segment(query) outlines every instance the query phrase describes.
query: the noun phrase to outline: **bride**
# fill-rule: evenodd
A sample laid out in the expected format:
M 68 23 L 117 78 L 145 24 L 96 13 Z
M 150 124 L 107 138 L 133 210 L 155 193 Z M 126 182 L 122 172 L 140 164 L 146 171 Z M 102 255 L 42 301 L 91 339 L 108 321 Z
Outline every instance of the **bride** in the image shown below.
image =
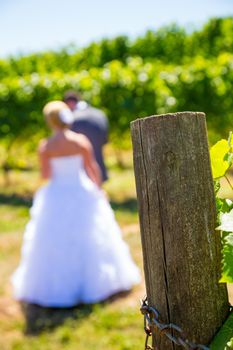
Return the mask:
M 113 212 L 100 187 L 101 182 L 100 173 L 98 166 L 93 156 L 91 145 L 85 136 L 70 131 L 68 127 L 72 120 L 72 114 L 64 103 L 60 101 L 52 101 L 45 106 L 43 111 L 47 122 L 54 134 L 48 139 L 42 142 L 39 147 L 39 155 L 42 177 L 49 180 L 47 184 L 41 187 L 34 196 L 33 206 L 30 211 L 30 220 L 25 229 L 20 263 L 12 278 L 15 298 L 22 301 L 49 307 L 67 307 L 83 303 L 95 303 L 101 301 L 118 292 L 130 290 L 133 285 L 139 282 L 139 271 L 132 260 L 127 246 L 121 237 L 121 233 L 114 217 Z

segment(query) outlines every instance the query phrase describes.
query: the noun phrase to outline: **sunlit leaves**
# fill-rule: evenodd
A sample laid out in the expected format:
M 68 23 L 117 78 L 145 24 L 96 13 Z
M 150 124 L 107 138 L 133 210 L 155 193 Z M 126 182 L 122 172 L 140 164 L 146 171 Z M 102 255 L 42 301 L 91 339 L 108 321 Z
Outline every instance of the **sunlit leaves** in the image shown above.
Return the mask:
M 225 175 L 226 172 L 230 166 L 231 165 L 226 158 L 229 151 L 230 151 L 230 147 L 227 140 L 221 139 L 223 140 L 219 141 L 211 148 L 210 153 L 212 170 L 213 178 L 217 179 Z
M 233 283 L 233 202 L 228 199 L 222 199 L 218 197 L 218 193 L 220 188 L 220 183 L 219 179 L 225 175 L 232 163 L 232 133 L 230 133 L 228 140 L 223 139 L 217 142 L 210 150 L 212 170 L 213 176 L 215 180 L 215 184 L 214 184 L 216 199 L 217 217 L 217 221 L 219 225 L 216 229 L 221 231 L 222 245 L 222 274 L 220 282 Z
M 228 213 L 233 207 L 233 202 L 231 200 L 227 199 L 219 198 L 217 195 L 218 191 L 220 188 L 220 184 L 218 185 L 219 189 L 218 189 L 216 193 L 215 191 L 216 199 L 217 217 L 217 221 L 219 226 L 221 224 L 221 220 L 222 216 L 224 213 Z
M 223 231 L 222 236 L 222 276 L 220 280 L 220 282 L 233 283 L 233 208 L 232 210 L 231 208 L 230 212 L 221 213 L 220 216 L 220 226 L 216 229 Z M 231 201 L 230 206 L 232 208 L 232 203 Z
M 221 223 L 218 229 L 227 232 L 233 232 L 233 209 L 228 213 L 222 213 L 220 216 L 220 221 Z
M 229 233 L 229 234 L 225 236 L 222 240 L 223 247 L 222 252 L 223 263 L 222 270 L 222 276 L 220 280 L 220 282 L 227 283 L 233 283 L 233 233 Z

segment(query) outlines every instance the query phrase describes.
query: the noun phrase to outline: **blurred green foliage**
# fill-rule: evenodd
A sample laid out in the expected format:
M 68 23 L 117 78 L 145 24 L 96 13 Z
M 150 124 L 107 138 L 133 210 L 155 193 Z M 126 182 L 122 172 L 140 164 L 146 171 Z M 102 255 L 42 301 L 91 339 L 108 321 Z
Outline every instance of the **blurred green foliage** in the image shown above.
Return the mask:
M 116 144 L 120 144 L 129 132 L 129 122 L 136 118 L 148 115 L 188 110 L 206 112 L 209 127 L 214 141 L 222 135 L 227 133 L 233 119 L 233 18 L 220 19 L 216 18 L 209 21 L 201 30 L 189 33 L 175 24 L 155 31 L 149 31 L 143 36 L 131 41 L 125 36 L 120 36 L 113 39 L 104 39 L 85 48 L 79 49 L 71 45 L 56 52 L 48 52 L 33 54 L 23 57 L 11 57 L 0 61 L 0 138 L 7 151 L 16 140 L 37 142 L 38 136 L 46 133 L 41 111 L 44 104 L 48 101 L 54 99 L 61 99 L 65 90 L 74 89 L 82 93 L 83 97 L 95 106 L 105 110 L 109 118 L 112 139 Z

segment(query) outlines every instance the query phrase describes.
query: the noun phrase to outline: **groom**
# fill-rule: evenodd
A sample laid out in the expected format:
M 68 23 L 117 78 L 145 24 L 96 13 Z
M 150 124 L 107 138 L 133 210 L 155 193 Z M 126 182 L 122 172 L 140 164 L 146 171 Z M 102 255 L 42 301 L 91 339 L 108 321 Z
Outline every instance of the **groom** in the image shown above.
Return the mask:
M 74 91 L 67 91 L 64 95 L 64 101 L 69 107 L 73 113 L 74 117 L 74 121 L 71 127 L 71 130 L 83 134 L 88 138 L 92 145 L 97 162 L 99 165 L 102 175 L 102 182 L 106 181 L 108 178 L 106 167 L 104 163 L 103 154 L 103 147 L 108 141 L 108 121 L 104 113 L 100 110 L 93 107 L 86 102 L 82 100 L 78 94 Z

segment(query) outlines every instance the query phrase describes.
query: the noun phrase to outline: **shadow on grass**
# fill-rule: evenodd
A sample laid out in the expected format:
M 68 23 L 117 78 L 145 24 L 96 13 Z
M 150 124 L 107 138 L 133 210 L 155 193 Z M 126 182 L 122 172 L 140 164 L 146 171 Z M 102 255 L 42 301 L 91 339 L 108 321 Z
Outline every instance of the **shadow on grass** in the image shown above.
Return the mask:
M 25 335 L 32 336 L 38 335 L 42 332 L 47 331 L 51 331 L 57 327 L 63 324 L 66 320 L 70 319 L 78 321 L 88 317 L 93 311 L 95 307 L 95 304 L 81 304 L 74 307 L 66 308 L 56 308 L 42 307 L 35 304 L 21 303 L 21 307 L 25 318 Z M 131 291 L 124 292 L 120 292 L 113 295 L 104 301 L 98 304 L 104 305 L 108 304 L 118 299 L 126 297 Z
M 15 206 L 24 206 L 29 208 L 32 204 L 32 200 L 31 196 L 25 196 L 13 193 L 14 194 L 6 194 L 0 193 L 0 204 L 10 205 Z
M 15 206 L 20 206 L 31 207 L 32 203 L 32 197 L 29 195 L 22 195 L 14 193 L 12 194 L 6 194 L 0 193 L 0 204 L 10 205 Z M 120 201 L 113 201 L 115 200 L 110 201 L 111 206 L 115 212 L 116 209 L 117 210 L 128 211 L 133 213 L 137 213 L 138 210 L 137 205 L 137 200 L 134 198 L 127 198 L 126 200 Z
M 22 309 L 25 319 L 25 334 L 29 336 L 35 335 L 34 336 L 38 335 L 42 332 L 46 331 L 50 331 L 54 329 L 58 326 L 63 324 L 66 320 L 71 319 L 76 320 L 80 320 L 87 317 L 93 310 L 93 305 L 80 305 L 75 307 L 69 308 L 46 308 L 35 304 L 31 304 L 23 303 L 21 305 Z
M 137 200 L 134 198 L 129 198 L 127 199 L 119 202 L 117 201 L 110 201 L 111 206 L 114 211 L 119 210 L 124 211 L 128 211 L 132 213 L 137 213 L 138 209 L 137 204 Z

